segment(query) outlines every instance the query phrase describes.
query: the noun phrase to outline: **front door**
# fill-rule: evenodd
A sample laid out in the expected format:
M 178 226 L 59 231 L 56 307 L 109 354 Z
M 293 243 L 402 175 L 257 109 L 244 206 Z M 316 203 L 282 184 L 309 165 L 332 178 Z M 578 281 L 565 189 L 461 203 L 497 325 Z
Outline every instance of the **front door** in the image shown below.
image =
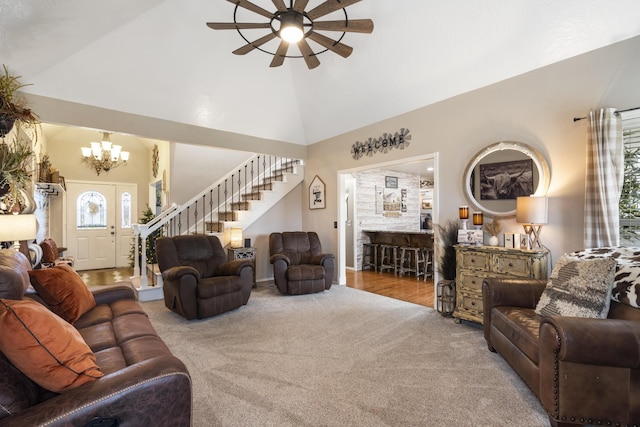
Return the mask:
M 67 202 L 67 238 L 68 254 L 74 257 L 76 270 L 86 270 L 119 267 L 129 266 L 128 256 L 132 238 L 132 231 L 131 224 L 138 220 L 135 214 L 136 198 L 136 184 L 113 184 L 78 182 L 67 182 L 68 193 Z

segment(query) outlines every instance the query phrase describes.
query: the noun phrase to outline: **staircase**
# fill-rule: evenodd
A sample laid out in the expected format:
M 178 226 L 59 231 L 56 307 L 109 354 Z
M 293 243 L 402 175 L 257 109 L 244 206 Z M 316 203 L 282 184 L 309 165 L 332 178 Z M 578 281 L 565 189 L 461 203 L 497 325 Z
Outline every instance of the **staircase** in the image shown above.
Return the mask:
M 134 276 L 132 280 L 140 301 L 163 299 L 162 279 L 156 266 L 147 265 L 146 240 L 158 230 L 162 230 L 162 236 L 172 236 L 190 234 L 216 235 L 224 246 L 228 246 L 231 236 L 231 228 L 238 227 L 245 229 L 251 225 L 300 183 L 304 177 L 302 160 L 265 155 L 256 155 L 242 164 L 182 205 L 174 204 L 148 223 L 133 225 L 136 248 L 141 248 L 141 254 L 134 255 Z M 155 276 L 150 280 L 149 275 Z

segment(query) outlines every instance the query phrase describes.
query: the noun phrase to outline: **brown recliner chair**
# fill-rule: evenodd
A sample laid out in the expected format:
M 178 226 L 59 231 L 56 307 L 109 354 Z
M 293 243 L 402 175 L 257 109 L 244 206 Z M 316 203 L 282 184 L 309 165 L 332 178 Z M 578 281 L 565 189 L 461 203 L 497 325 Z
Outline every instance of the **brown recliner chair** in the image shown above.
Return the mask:
M 253 284 L 253 267 L 251 259 L 244 259 L 227 262 L 227 257 L 218 238 L 214 236 L 194 235 L 173 236 L 156 239 L 156 254 L 159 268 L 162 273 L 165 306 L 189 320 L 205 318 L 233 310 L 247 304 Z
M 273 266 L 275 283 L 279 291 L 284 294 L 295 295 L 319 292 L 330 289 L 333 280 L 335 268 L 335 258 L 333 254 L 323 253 L 318 236 L 315 232 L 284 232 L 282 233 L 272 233 L 269 238 L 270 256 L 270 261 Z

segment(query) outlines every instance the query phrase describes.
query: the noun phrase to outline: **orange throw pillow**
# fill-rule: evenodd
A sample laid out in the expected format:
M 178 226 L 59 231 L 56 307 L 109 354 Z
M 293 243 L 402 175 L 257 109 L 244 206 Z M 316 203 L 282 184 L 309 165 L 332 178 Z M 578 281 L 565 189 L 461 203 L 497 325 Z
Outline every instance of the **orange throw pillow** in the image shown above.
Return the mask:
M 96 306 L 95 298 L 76 271 L 64 263 L 55 267 L 39 270 L 30 270 L 29 273 L 31 283 L 34 288 L 50 308 L 55 313 L 70 323 L 74 323 L 84 314 L 91 309 Z
M 22 373 L 45 389 L 58 393 L 72 389 L 101 377 L 104 375 L 97 365 L 96 357 L 75 328 L 38 302 L 30 300 L 16 300 L 0 299 L 0 350 Z

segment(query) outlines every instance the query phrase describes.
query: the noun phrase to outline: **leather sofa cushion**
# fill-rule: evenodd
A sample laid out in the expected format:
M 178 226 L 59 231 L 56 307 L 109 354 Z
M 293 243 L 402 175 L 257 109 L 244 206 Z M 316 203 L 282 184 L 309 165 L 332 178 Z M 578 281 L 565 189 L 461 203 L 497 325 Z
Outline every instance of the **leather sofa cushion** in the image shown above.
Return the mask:
M 64 263 L 55 267 L 39 270 L 33 270 L 29 271 L 30 281 L 34 288 L 52 311 L 67 321 L 72 324 L 88 311 L 97 305 L 93 295 L 76 271 Z
M 491 317 L 491 323 L 492 327 L 498 330 L 518 348 L 531 360 L 538 366 L 539 361 L 538 348 L 539 338 L 539 328 L 542 317 L 535 313 L 535 309 L 518 307 L 501 306 L 492 308 Z
M 198 299 L 205 299 L 223 295 L 235 292 L 240 292 L 242 287 L 242 281 L 240 276 L 215 276 L 213 277 L 205 278 L 200 280 L 197 285 L 197 291 Z
M 96 325 L 101 323 L 110 322 L 115 318 L 132 314 L 137 314 L 146 315 L 140 304 L 136 301 L 131 299 L 122 299 L 98 305 L 77 320 L 73 325 L 78 329 L 86 328 L 92 325 Z
M 0 342 L 0 351 L 25 375 L 45 389 L 58 393 L 74 388 L 103 376 L 96 362 L 95 356 L 74 327 L 39 303 L 31 300 L 0 300 L 0 334 L 3 338 Z
M 287 270 L 287 277 L 289 281 L 296 281 L 315 280 L 324 279 L 325 275 L 325 271 L 322 265 L 308 265 L 304 264 L 302 265 L 291 265 Z
M 2 249 L 0 252 L 0 299 L 12 299 L 16 300 L 21 299 L 23 295 L 26 291 L 30 284 L 28 272 L 31 268 L 30 263 L 25 255 L 12 249 Z
M 37 386 L 29 379 L 11 364 L 1 352 L 0 355 L 0 372 L 3 372 L 0 376 L 0 419 L 23 410 L 37 403 L 38 399 L 38 393 Z

